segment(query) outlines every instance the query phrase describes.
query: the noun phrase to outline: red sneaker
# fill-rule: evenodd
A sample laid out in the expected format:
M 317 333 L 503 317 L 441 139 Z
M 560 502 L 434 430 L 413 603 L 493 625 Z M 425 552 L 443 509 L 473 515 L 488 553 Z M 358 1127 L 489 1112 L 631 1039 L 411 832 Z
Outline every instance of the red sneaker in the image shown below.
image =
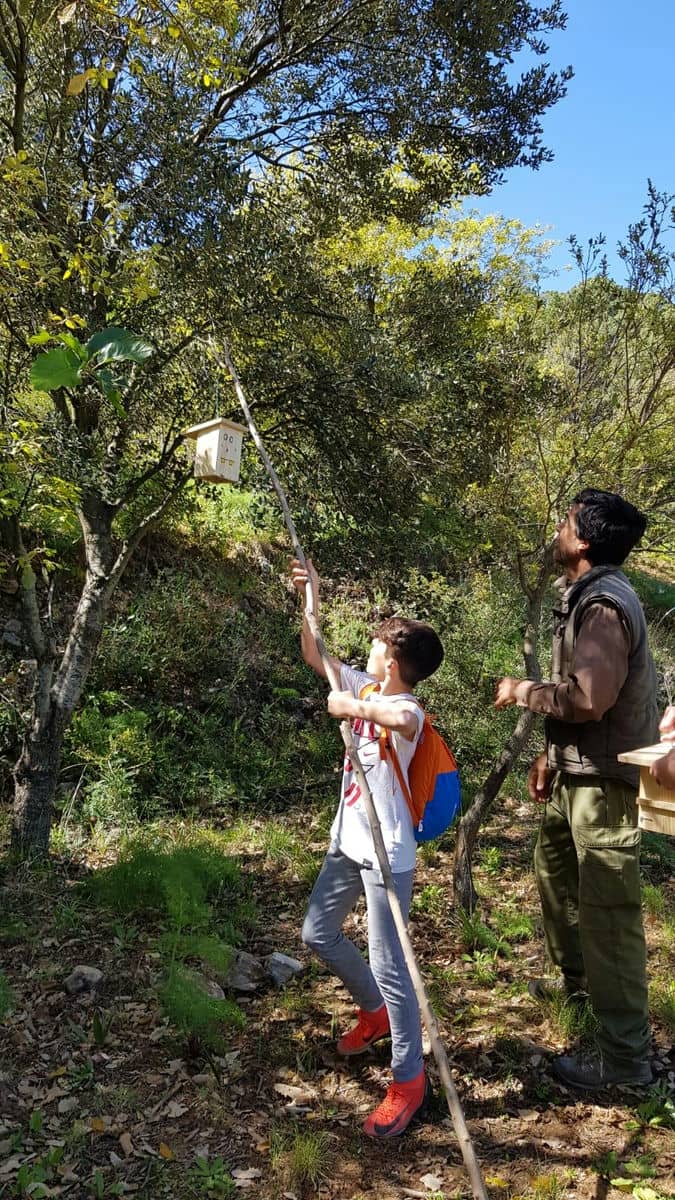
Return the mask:
M 338 1054 L 346 1057 L 361 1054 L 371 1045 L 378 1040 L 386 1036 L 390 1031 L 390 1025 L 386 1007 L 384 1004 L 380 1009 L 370 1012 L 359 1009 L 357 1015 L 357 1024 L 338 1040 L 336 1049 Z
M 423 1070 L 412 1080 L 403 1083 L 395 1082 L 390 1086 L 383 1101 L 366 1119 L 362 1127 L 365 1134 L 374 1138 L 388 1138 L 400 1135 L 404 1132 L 414 1117 L 424 1109 L 431 1095 L 431 1088 Z

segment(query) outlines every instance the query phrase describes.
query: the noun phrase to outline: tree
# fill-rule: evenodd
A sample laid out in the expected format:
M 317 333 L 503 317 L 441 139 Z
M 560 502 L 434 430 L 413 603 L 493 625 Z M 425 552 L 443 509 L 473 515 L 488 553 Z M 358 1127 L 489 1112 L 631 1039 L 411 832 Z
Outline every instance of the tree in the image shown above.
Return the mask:
M 185 472 L 176 462 L 180 428 L 195 415 L 210 377 L 202 346 L 216 323 L 236 339 L 280 311 L 293 290 L 293 268 L 322 222 L 325 230 L 339 213 L 425 212 L 442 198 L 491 185 L 515 161 L 536 166 L 549 155 L 541 143 L 540 116 L 563 93 L 568 75 L 535 65 L 514 83 L 509 64 L 523 47 L 545 56 L 544 32 L 565 26 L 560 5 L 386 3 L 362 0 L 289 4 L 202 0 L 198 4 L 92 0 L 55 9 L 41 0 L 0 0 L 0 124 L 4 137 L 0 207 L 0 349 L 2 360 L 3 546 L 18 572 L 24 626 L 36 667 L 32 714 L 16 773 L 15 843 L 22 851 L 45 853 L 63 736 L 93 659 L 114 588 L 145 532 L 178 494 Z M 53 629 L 53 587 L 40 583 L 55 558 L 29 527 L 34 503 L 54 507 L 63 523 L 76 511 L 85 562 L 82 592 L 62 646 Z M 270 426 L 284 417 L 298 372 L 316 403 L 306 423 L 322 443 L 321 422 L 336 406 L 314 358 L 297 345 L 286 358 L 286 398 L 267 381 L 263 403 Z M 140 332 L 153 353 L 107 381 L 97 367 L 75 370 L 97 334 L 109 327 Z M 27 373 L 37 344 L 49 345 L 62 369 L 60 386 L 32 389 Z M 368 372 L 338 396 L 357 406 L 369 386 Z M 318 315 L 322 286 L 313 288 L 310 319 L 334 330 L 341 320 Z M 285 175 L 297 178 L 298 210 L 286 211 Z

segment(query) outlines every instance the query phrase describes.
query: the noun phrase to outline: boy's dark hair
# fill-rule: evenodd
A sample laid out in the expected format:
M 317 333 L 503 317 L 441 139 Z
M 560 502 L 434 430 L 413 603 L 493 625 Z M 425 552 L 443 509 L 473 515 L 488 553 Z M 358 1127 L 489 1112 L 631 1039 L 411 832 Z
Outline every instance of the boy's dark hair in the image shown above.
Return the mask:
M 644 533 L 648 519 L 632 504 L 616 494 L 594 488 L 586 488 L 573 498 L 573 504 L 579 506 L 575 515 L 578 536 L 589 543 L 587 557 L 593 565 L 620 565 Z
M 397 617 L 383 620 L 371 636 L 383 641 L 391 648 L 392 654 L 398 665 L 402 681 L 411 687 L 432 674 L 443 663 L 444 651 L 438 636 L 431 626 L 421 621 Z

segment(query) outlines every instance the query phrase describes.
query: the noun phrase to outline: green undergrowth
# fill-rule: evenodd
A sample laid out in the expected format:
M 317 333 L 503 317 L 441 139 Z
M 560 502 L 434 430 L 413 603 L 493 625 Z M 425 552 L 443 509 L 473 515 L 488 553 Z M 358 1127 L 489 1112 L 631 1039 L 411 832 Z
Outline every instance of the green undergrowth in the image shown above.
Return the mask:
M 0 971 L 0 1021 L 14 1009 L 14 994 L 4 974 Z
M 590 1046 L 594 1045 L 599 1027 L 598 1021 L 589 1001 L 577 1003 L 566 996 L 564 992 L 552 989 L 551 997 L 542 1003 L 551 1026 L 563 1041 L 570 1043 L 576 1040 L 585 1045 Z
M 164 1013 L 177 1028 L 208 1051 L 219 1052 L 224 1047 L 224 1029 L 243 1025 L 243 1013 L 232 1001 L 212 998 L 207 992 L 207 978 L 225 985 L 234 947 L 254 918 L 254 911 L 238 861 L 223 852 L 216 835 L 193 833 L 187 842 L 179 844 L 131 841 L 122 849 L 117 863 L 94 873 L 82 886 L 86 896 L 96 905 L 125 916 L 157 922 L 160 931 L 157 942 L 164 968 L 158 992 Z
M 452 912 L 451 920 L 459 935 L 463 948 L 468 952 L 486 950 L 506 958 L 511 958 L 513 953 L 508 941 L 505 936 L 489 927 L 477 912 L 470 913 L 462 908 Z
M 164 1013 L 175 1026 L 190 1039 L 196 1039 L 199 1045 L 207 1050 L 217 1053 L 223 1050 L 226 1045 L 224 1030 L 233 1027 L 240 1028 L 244 1026 L 245 1020 L 242 1010 L 231 1000 L 213 998 L 205 991 L 201 977 L 175 961 L 168 969 L 159 993 Z
M 304 1193 L 306 1189 L 317 1189 L 329 1175 L 333 1166 L 334 1156 L 331 1151 L 331 1138 L 326 1132 L 311 1130 L 305 1131 L 294 1126 L 284 1128 L 279 1126 L 271 1134 L 270 1158 L 273 1171 L 280 1183 L 288 1188 Z
M 672 977 L 668 979 L 656 978 L 650 984 L 649 992 L 650 1000 L 650 1011 L 652 1015 L 665 1029 L 671 1038 L 675 1039 L 675 981 Z

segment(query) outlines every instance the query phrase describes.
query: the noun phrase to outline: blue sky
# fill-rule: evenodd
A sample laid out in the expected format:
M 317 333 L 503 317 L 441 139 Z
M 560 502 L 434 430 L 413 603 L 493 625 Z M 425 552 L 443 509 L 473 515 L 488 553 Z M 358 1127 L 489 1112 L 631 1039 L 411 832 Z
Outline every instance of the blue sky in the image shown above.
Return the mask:
M 675 192 L 675 0 L 568 0 L 562 4 L 568 15 L 567 29 L 550 37 L 548 60 L 553 67 L 573 66 L 576 75 L 569 83 L 567 96 L 543 116 L 544 142 L 555 153 L 554 161 L 534 172 L 520 167 L 509 172 L 504 184 L 471 206 L 483 213 L 495 212 L 522 220 L 523 224 L 553 226 L 551 235 L 563 242 L 573 232 L 584 242 L 592 235 L 605 232 L 610 273 L 622 280 L 622 265 L 615 252 L 617 240 L 624 237 L 629 223 L 639 219 L 646 196 L 647 178 L 651 178 L 659 191 Z M 552 285 L 564 289 L 577 281 L 576 271 L 564 270 L 572 260 L 565 244 L 553 250 L 552 262 L 559 272 Z

